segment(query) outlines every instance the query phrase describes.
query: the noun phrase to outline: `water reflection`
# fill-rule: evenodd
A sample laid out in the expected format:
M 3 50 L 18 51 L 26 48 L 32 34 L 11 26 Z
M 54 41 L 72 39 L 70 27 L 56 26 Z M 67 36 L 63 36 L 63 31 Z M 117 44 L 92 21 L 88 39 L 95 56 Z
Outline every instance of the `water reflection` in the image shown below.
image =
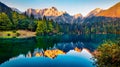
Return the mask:
M 46 56 L 50 58 L 54 58 L 58 55 L 60 54 L 64 54 L 70 51 L 70 50 L 74 50 L 80 52 L 82 49 L 84 44 L 82 42 L 78 42 L 74 43 L 73 42 L 69 43 L 61 43 L 55 44 L 52 48 L 50 47 L 45 50 L 42 48 L 41 49 L 37 48 L 35 49 L 33 53 L 32 54 L 30 50 L 27 55 L 28 57 L 37 56 Z
M 33 53 L 29 52 L 28 53 L 26 56 L 27 57 L 31 57 L 29 58 L 34 57 L 38 57 L 45 56 L 50 58 L 54 58 L 60 54 L 65 54 L 65 52 L 62 52 L 64 51 L 57 49 L 53 49 L 55 50 L 51 50 L 39 51 L 34 51 Z
M 50 50 L 48 52 L 51 50 L 54 50 L 49 53 L 55 54 L 53 52 L 57 50 L 60 50 L 63 57 L 64 56 L 65 56 L 72 50 L 77 50 L 74 52 L 78 51 L 81 54 L 86 54 L 86 51 L 85 53 L 82 53 L 84 49 L 84 48 L 88 49 L 87 53 L 88 51 L 89 53 L 95 50 L 100 44 L 106 40 L 115 40 L 119 38 L 120 38 L 120 35 L 108 34 L 103 34 L 105 35 L 99 34 L 91 34 L 89 35 L 67 35 L 55 36 L 51 36 L 37 37 L 25 38 L 19 39 L 15 38 L 9 39 L 4 39 L 0 38 L 0 64 L 4 63 L 11 58 L 18 56 L 21 54 L 25 55 L 25 59 L 28 59 L 28 57 L 35 58 L 35 56 L 42 56 L 45 59 L 44 54 L 46 50 Z M 56 59 L 56 55 L 58 59 L 58 57 L 59 57 L 59 53 L 54 55 Z M 74 58 L 77 56 L 73 56 L 70 58 L 69 56 L 69 60 L 71 60 L 72 60 L 72 57 Z M 62 58 L 66 60 L 68 59 L 65 57 Z M 80 60 L 80 59 L 83 60 L 80 57 L 79 62 Z M 71 54 L 73 55 L 75 54 Z M 42 58 L 40 57 L 38 57 L 40 58 Z
M 29 58 L 24 56 L 26 55 L 20 55 L 17 57 L 15 57 L 15 58 L 8 61 L 2 64 L 1 63 L 1 67 L 96 67 L 92 64 L 93 62 L 94 61 L 89 58 L 92 58 L 91 52 L 90 54 L 89 51 L 86 49 L 84 49 L 80 52 L 76 52 L 78 51 L 72 50 L 69 51 L 65 54 L 61 54 L 57 56 L 57 57 L 53 59 L 46 57 L 43 56 L 39 57 L 35 57 Z
M 37 56 L 35 57 L 45 56 L 50 58 L 54 58 L 61 54 L 66 54 L 68 52 L 65 52 L 62 50 L 56 48 L 47 50 L 44 51 L 44 50 L 37 48 L 38 49 L 34 49 L 36 50 L 32 53 L 29 51 L 26 56 L 27 57 L 33 57 Z M 81 52 L 82 50 L 83 49 L 79 49 L 77 46 L 76 48 L 75 46 L 74 51 Z

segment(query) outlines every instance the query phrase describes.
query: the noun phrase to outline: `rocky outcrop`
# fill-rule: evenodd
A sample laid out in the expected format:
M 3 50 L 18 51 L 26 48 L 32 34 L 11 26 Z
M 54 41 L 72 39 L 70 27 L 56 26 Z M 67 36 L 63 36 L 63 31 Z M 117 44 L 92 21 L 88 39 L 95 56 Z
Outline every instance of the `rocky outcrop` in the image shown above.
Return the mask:
M 56 10 L 58 9 L 54 7 L 50 7 L 52 8 L 38 9 L 33 9 L 31 8 L 26 10 L 28 11 L 25 11 L 25 14 L 29 16 L 29 17 L 34 16 L 35 19 L 43 18 L 44 16 L 49 20 L 54 20 L 55 22 L 62 23 L 71 23 L 75 22 L 76 23 L 80 22 L 83 16 L 81 14 L 77 14 L 73 16 L 70 15 L 66 12 Z
M 71 22 L 76 23 L 80 23 L 83 19 L 83 18 L 82 14 L 78 13 L 80 14 L 75 14 L 73 17 L 73 21 Z

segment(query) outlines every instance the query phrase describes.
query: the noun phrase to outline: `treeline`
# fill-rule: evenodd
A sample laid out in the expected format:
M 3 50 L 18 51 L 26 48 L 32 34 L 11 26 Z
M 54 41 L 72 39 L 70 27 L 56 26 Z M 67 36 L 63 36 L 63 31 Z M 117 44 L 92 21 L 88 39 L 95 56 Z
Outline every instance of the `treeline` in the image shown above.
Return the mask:
M 47 20 L 46 17 L 44 17 L 41 19 L 34 19 L 34 18 L 31 14 L 31 17 L 29 17 L 24 14 L 20 14 L 16 12 L 12 12 L 9 14 L 11 14 L 10 18 L 9 15 L 4 12 L 0 12 L 0 29 L 1 31 L 16 30 L 21 30 L 19 29 L 24 30 L 34 31 L 35 32 L 36 30 L 38 36 L 39 35 L 45 35 L 49 34 L 58 33 L 60 32 L 60 28 L 58 23 L 56 22 L 51 21 L 53 20 Z
M 102 22 L 88 23 L 84 23 L 79 26 L 83 27 L 79 29 L 83 32 L 82 33 L 88 34 L 89 33 L 102 34 L 120 34 L 120 21 L 113 21 L 115 22 L 109 21 L 111 22 Z
M 106 34 L 110 33 L 115 34 L 120 34 L 120 21 L 118 20 L 113 21 L 111 20 L 108 21 L 108 18 L 107 21 L 99 21 L 101 22 L 97 21 L 93 22 L 92 21 L 88 23 L 72 23 L 74 24 L 68 23 L 59 23 L 55 22 L 52 20 L 47 20 L 46 17 L 44 17 L 41 19 L 34 19 L 34 16 L 31 15 L 31 17 L 29 17 L 24 14 L 18 14 L 17 12 L 13 12 L 12 10 L 11 14 L 8 15 L 8 14 L 4 12 L 0 12 L 0 29 L 1 31 L 10 30 L 18 30 L 20 29 L 25 30 L 36 31 L 37 33 L 37 35 L 47 35 L 52 34 L 50 35 L 55 34 L 59 34 L 63 33 L 68 34 L 92 34 L 90 33 L 97 34 Z
M 59 24 L 55 22 L 52 20 L 46 20 L 46 16 L 45 18 L 44 16 L 42 20 L 36 20 L 37 25 L 36 30 L 37 35 L 49 35 L 56 34 L 60 33 L 60 28 Z
M 0 2 L 0 31 L 14 30 L 18 30 L 20 29 L 25 30 L 36 31 L 37 33 L 37 35 L 41 35 L 54 34 L 59 34 L 63 33 L 68 34 L 92 34 L 90 33 L 99 34 L 105 34 L 109 33 L 116 34 L 120 34 L 120 18 L 113 18 L 101 17 L 97 17 L 85 18 L 82 24 L 81 22 L 79 23 L 58 23 L 54 21 L 46 19 L 46 17 L 41 18 L 37 19 L 34 18 L 34 14 L 33 16 L 32 13 L 30 17 L 25 14 L 27 13 L 20 14 L 14 11 L 13 12 L 11 8 L 10 8 L 4 4 Z
M 36 25 L 33 19 L 31 19 L 26 16 L 22 14 L 18 14 L 17 12 L 13 12 L 11 13 L 11 17 L 9 17 L 6 13 L 2 12 L 0 14 L 0 30 L 4 30 L 2 31 L 7 30 L 16 30 L 21 29 L 28 30 L 35 31 Z
M 59 24 L 60 30 L 60 32 L 62 32 L 70 34 L 120 34 L 120 21 L 113 21 L 115 22 L 111 21 L 109 22 L 101 22 L 87 23 L 80 23 L 74 24 L 76 23 L 72 24 L 68 24 L 68 23 L 63 24 Z

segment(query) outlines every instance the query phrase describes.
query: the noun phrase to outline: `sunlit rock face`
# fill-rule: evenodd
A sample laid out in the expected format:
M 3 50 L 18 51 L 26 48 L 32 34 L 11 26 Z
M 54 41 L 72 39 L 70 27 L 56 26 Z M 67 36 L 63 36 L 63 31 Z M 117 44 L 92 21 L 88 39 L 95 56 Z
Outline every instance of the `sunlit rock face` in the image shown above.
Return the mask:
M 64 11 L 57 11 L 59 10 L 55 7 L 49 7 L 51 8 L 39 9 L 34 9 L 30 8 L 25 11 L 25 14 L 30 17 L 32 16 L 33 17 L 36 19 L 43 19 L 44 16 L 47 18 L 45 19 L 52 20 L 55 22 L 62 23 L 76 23 L 81 22 L 81 21 L 83 17 L 81 14 L 77 14 L 73 16 L 72 16 L 66 12 Z
M 75 19 L 79 18 L 83 18 L 82 14 L 78 13 L 80 14 L 76 14 L 73 16 Z
M 58 11 L 57 8 L 53 7 L 49 8 L 41 9 L 34 9 L 30 8 L 26 10 L 28 11 L 25 12 L 30 18 L 32 14 L 34 17 L 34 18 L 39 19 L 39 18 L 43 18 L 43 16 L 46 16 L 48 18 L 49 16 L 49 19 L 54 19 L 54 18 L 62 15 L 66 12 Z
M 78 13 L 80 14 L 75 14 L 73 17 L 72 22 L 74 23 L 78 23 L 79 22 L 80 23 L 83 19 L 83 18 L 82 14 Z
M 46 16 L 59 16 L 64 14 L 66 12 L 58 11 L 57 8 L 53 7 L 50 8 L 46 9 L 43 15 Z

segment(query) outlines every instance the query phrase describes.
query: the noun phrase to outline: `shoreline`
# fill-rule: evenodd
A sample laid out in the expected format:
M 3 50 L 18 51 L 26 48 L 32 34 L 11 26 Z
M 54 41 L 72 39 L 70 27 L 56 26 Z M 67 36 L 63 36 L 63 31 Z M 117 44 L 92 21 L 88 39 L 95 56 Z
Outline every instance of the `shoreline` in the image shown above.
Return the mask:
M 14 31 L 15 30 L 11 31 L 0 31 L 0 38 L 27 38 L 36 37 L 36 35 L 37 37 L 36 32 L 34 32 L 26 30 L 20 30 Z M 92 34 L 88 33 L 90 34 L 68 34 L 71 35 L 91 35 L 96 33 L 90 33 Z M 97 35 L 100 35 L 104 33 L 102 33 L 97 33 Z M 113 34 L 115 33 L 108 33 L 109 34 Z M 62 35 L 67 35 L 63 33 Z M 120 34 L 115 34 L 117 35 L 118 35 Z M 48 34 L 48 36 L 49 36 L 49 35 Z M 50 34 L 50 36 L 51 36 L 51 35 Z M 53 34 L 53 36 L 54 36 L 54 35 Z M 106 34 L 107 34 L 107 33 L 106 33 Z
M 26 30 L 19 30 L 15 31 L 0 31 L 0 38 L 27 38 L 36 36 L 36 32 L 34 32 Z

